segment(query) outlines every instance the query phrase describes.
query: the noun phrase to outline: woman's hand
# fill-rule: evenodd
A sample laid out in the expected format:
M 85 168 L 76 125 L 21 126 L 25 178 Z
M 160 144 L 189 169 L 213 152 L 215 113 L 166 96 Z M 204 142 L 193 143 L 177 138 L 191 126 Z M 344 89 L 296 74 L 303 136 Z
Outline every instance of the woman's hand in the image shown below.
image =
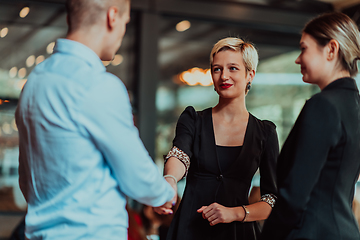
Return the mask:
M 175 193 L 175 194 L 171 201 L 168 202 L 161 206 L 153 208 L 155 212 L 161 215 L 164 215 L 173 214 L 173 212 L 172 207 L 176 204 L 177 198 L 177 184 L 174 179 L 170 178 L 165 178 L 165 179 L 171 186 L 174 189 Z
M 153 209 L 157 214 L 164 215 L 173 214 L 173 212 L 171 208 L 172 206 L 172 201 L 168 201 L 170 202 L 167 202 L 163 205 L 158 207 L 154 207 Z
M 165 178 L 165 179 L 171 186 L 174 190 L 175 194 L 172 200 L 172 206 L 176 206 L 175 205 L 177 201 L 177 182 L 172 178 Z
M 197 210 L 198 213 L 202 213 L 203 218 L 208 220 L 211 226 L 213 226 L 219 223 L 229 223 L 237 220 L 238 218 L 238 214 L 235 209 L 236 208 L 231 208 L 225 207 L 217 203 L 214 203 L 208 206 L 204 206 Z

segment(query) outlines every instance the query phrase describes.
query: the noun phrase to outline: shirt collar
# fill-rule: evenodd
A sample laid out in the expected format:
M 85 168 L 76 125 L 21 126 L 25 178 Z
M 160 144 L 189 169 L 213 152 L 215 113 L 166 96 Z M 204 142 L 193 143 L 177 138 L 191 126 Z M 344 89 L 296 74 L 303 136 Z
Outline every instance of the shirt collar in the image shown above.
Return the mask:
M 334 81 L 327 85 L 322 91 L 324 91 L 337 88 L 341 88 L 348 89 L 356 91 L 358 91 L 358 89 L 356 83 L 354 79 L 349 77 L 344 77 L 346 78 L 341 78 Z
M 83 60 L 89 64 L 93 69 L 101 71 L 106 71 L 106 69 L 99 57 L 94 51 L 85 45 L 79 42 L 67 39 L 58 39 L 56 42 L 55 48 L 54 49 L 54 53 L 59 52 L 59 53 L 63 53 L 75 56 L 82 59 Z

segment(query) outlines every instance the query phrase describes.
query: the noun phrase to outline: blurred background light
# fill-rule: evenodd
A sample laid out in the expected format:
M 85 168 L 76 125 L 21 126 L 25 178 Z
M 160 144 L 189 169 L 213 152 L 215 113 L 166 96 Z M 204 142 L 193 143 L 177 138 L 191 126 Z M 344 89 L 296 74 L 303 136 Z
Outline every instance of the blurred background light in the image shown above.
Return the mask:
M 16 86 L 15 87 L 20 90 L 23 88 L 27 80 L 28 79 L 21 79 L 16 82 Z
M 0 37 L 3 38 L 8 34 L 8 29 L 6 26 L 4 29 L 3 27 L 0 31 Z
M 30 12 L 30 8 L 29 7 L 25 7 L 20 11 L 19 15 L 21 18 L 25 18 L 29 13 Z
M 115 55 L 115 56 L 111 63 L 113 66 L 117 66 L 121 64 L 123 61 L 123 56 L 119 54 Z
M 193 68 L 183 72 L 178 75 L 179 80 L 184 83 L 191 86 L 199 85 L 204 86 L 209 86 L 213 84 L 211 76 L 210 69 L 203 69 L 195 67 Z
M 18 73 L 18 77 L 22 79 L 23 78 L 26 76 L 26 72 L 27 74 L 26 68 L 23 68 L 19 69 Z
M 9 74 L 10 78 L 14 78 L 17 74 L 18 71 L 17 67 L 12 67 L 9 72 Z
M 26 60 L 26 66 L 28 67 L 32 67 L 35 63 L 35 57 L 36 56 L 33 55 L 29 56 Z
M 46 50 L 48 54 L 52 54 L 55 46 L 55 42 L 52 42 L 48 44 Z
M 187 20 L 184 20 L 180 22 L 176 25 L 176 30 L 179 32 L 183 32 L 187 30 L 191 27 L 191 23 Z
M 102 62 L 104 66 L 108 66 L 111 62 L 112 61 L 102 61 Z
M 41 55 L 37 57 L 36 60 L 36 65 L 37 65 L 46 59 L 45 58 L 43 55 Z

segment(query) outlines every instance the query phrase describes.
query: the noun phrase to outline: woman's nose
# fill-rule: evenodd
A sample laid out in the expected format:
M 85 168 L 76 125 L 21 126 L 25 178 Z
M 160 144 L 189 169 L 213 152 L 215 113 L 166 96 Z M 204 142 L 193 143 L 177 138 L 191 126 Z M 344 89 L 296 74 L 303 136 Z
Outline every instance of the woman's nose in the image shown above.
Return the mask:
M 296 64 L 300 64 L 300 57 L 299 55 L 295 61 Z
M 224 70 L 223 72 L 222 70 L 221 79 L 226 80 L 230 77 L 229 76 L 228 72 Z

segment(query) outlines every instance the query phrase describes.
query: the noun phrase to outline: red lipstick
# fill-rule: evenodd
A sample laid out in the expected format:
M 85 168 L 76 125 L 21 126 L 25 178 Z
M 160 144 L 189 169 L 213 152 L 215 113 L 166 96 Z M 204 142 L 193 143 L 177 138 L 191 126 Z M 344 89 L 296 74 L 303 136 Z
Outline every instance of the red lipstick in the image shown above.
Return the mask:
M 233 87 L 233 84 L 225 83 L 221 84 L 220 83 L 220 87 L 223 89 L 227 89 L 231 87 L 232 85 Z

